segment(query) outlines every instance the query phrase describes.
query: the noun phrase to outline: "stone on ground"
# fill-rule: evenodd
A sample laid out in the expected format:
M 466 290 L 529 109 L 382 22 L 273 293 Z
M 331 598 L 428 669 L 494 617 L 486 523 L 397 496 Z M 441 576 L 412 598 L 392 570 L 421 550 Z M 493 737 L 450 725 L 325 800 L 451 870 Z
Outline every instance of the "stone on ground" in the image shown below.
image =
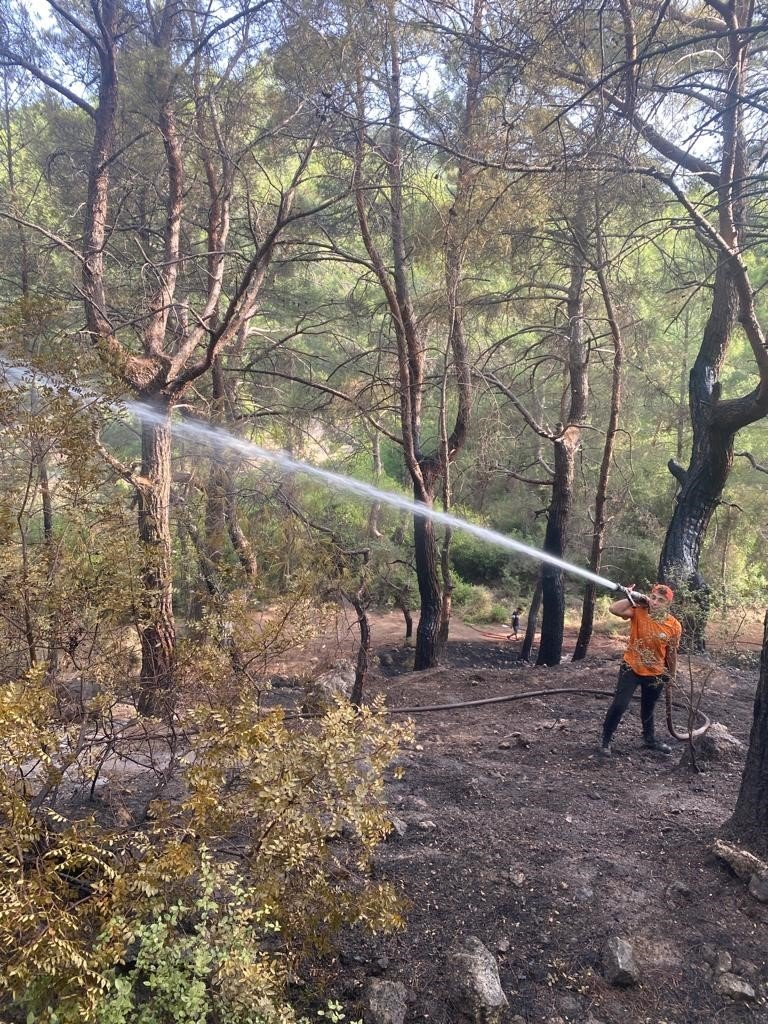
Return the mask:
M 333 706 L 335 700 L 339 698 L 346 701 L 350 699 L 355 678 L 355 666 L 347 659 L 340 659 L 331 668 L 305 684 L 305 693 L 304 708 L 306 712 L 322 712 Z
M 613 936 L 607 940 L 603 958 L 606 978 L 611 985 L 619 987 L 627 987 L 638 984 L 640 978 L 639 970 L 635 961 L 633 948 L 629 942 L 617 936 Z
M 452 999 L 461 1019 L 470 1021 L 481 1020 L 490 1024 L 500 1023 L 502 1010 L 509 1004 L 501 986 L 497 962 L 490 950 L 475 936 L 469 935 L 460 940 L 449 954 L 448 962 L 450 973 L 448 980 Z
M 407 1011 L 407 989 L 403 983 L 374 978 L 369 980 L 366 992 L 366 1009 L 365 1018 L 366 1024 L 403 1024 Z

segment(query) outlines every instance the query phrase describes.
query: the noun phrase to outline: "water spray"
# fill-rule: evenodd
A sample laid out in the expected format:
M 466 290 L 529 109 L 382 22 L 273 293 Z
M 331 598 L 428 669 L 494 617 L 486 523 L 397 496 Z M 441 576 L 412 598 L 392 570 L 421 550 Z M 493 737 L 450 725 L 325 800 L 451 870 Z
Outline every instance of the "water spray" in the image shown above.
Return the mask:
M 228 449 L 248 461 L 272 464 L 286 473 L 301 473 L 324 482 L 336 489 L 346 491 L 472 535 L 498 548 L 515 552 L 533 560 L 554 566 L 566 573 L 580 577 L 606 590 L 624 595 L 633 606 L 644 600 L 644 596 L 588 569 L 568 562 L 509 536 L 400 495 L 294 458 L 283 451 L 273 451 L 208 424 L 187 419 L 173 421 L 172 429 L 176 436 L 204 443 L 218 450 Z M 168 419 L 150 406 L 134 400 L 126 400 L 120 403 L 109 402 L 106 406 L 118 415 L 130 413 L 143 422 L 164 425 Z M 52 379 L 35 374 L 26 368 L 17 366 L 0 359 L 0 369 L 12 383 L 20 384 L 30 377 L 37 377 L 48 386 L 58 387 Z M 69 386 L 70 393 L 86 402 L 96 401 L 98 396 L 79 386 Z M 668 712 L 668 729 L 676 739 L 689 739 L 688 735 L 675 732 Z M 706 725 L 690 733 L 690 738 L 700 735 L 710 726 L 706 719 Z M 511 695 L 497 700 L 512 700 L 521 698 Z M 469 704 L 489 703 L 493 701 L 477 701 Z

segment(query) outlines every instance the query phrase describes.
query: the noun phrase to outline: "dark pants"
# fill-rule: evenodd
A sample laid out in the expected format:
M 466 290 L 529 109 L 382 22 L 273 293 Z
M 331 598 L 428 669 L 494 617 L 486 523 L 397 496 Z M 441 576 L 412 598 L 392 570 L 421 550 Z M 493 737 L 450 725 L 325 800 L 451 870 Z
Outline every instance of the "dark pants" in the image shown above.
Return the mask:
M 617 686 L 613 701 L 607 712 L 603 727 L 603 743 L 609 743 L 622 717 L 629 706 L 636 687 L 641 685 L 641 717 L 643 736 L 646 741 L 654 738 L 654 710 L 663 688 L 663 684 L 659 676 L 639 676 L 623 661 L 619 673 Z

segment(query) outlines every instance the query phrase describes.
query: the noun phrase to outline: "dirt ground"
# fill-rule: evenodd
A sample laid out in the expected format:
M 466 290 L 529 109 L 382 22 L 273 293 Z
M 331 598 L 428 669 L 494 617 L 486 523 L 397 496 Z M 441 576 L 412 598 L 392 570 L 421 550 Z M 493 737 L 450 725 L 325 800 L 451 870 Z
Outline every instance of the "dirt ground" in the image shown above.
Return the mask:
M 671 758 L 642 749 L 638 709 L 632 706 L 617 733 L 614 756 L 607 761 L 596 756 L 596 741 L 608 700 L 576 693 L 414 716 L 416 738 L 402 758 L 404 778 L 389 780 L 392 812 L 399 824 L 377 856 L 376 875 L 395 882 L 409 902 L 405 931 L 372 940 L 348 939 L 340 955 L 345 1002 L 358 998 L 371 974 L 405 983 L 412 997 L 407 1022 L 427 1020 L 447 1024 L 458 1019 L 447 995 L 447 954 L 457 938 L 476 935 L 497 956 L 501 981 L 510 1004 L 503 1021 L 593 1024 L 690 1024 L 701 1021 L 768 1021 L 768 912 L 708 849 L 734 806 L 742 764 L 709 763 L 699 775 L 680 765 L 680 743 Z M 401 643 L 401 620 L 384 616 L 374 624 L 375 660 L 367 695 L 384 694 L 390 707 L 460 702 L 525 690 L 586 687 L 612 691 L 622 647 L 619 639 L 599 637 L 586 662 L 539 669 L 515 663 L 517 644 L 488 637 L 457 623 L 440 668 L 412 674 L 412 649 Z M 700 660 L 693 663 L 696 676 L 709 675 L 703 709 L 745 743 L 748 739 L 757 673 Z M 602 953 L 609 936 L 621 936 L 633 945 L 641 973 L 641 984 L 625 990 L 610 986 L 603 976 Z M 720 950 L 731 954 L 734 972 L 756 987 L 758 999 L 746 1007 L 719 993 L 708 961 Z

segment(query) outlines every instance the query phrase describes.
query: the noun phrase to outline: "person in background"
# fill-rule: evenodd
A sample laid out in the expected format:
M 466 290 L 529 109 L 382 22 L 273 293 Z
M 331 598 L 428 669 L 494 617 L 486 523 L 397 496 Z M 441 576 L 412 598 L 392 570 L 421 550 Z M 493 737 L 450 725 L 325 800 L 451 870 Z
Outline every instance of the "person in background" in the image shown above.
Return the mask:
M 514 640 L 517 640 L 519 636 L 520 622 L 520 617 L 523 611 L 523 607 L 517 607 L 512 614 L 511 625 Z
M 616 616 L 630 621 L 630 633 L 620 670 L 615 694 L 604 721 L 599 751 L 602 756 L 611 756 L 611 741 L 622 717 L 629 706 L 636 687 L 641 686 L 641 718 L 644 747 L 666 754 L 671 753 L 671 747 L 655 737 L 654 710 L 665 683 L 675 676 L 679 643 L 682 632 L 681 623 L 668 611 L 675 594 L 667 585 L 656 583 L 647 597 L 641 595 L 635 604 L 628 598 L 622 598 L 611 605 L 608 610 Z

